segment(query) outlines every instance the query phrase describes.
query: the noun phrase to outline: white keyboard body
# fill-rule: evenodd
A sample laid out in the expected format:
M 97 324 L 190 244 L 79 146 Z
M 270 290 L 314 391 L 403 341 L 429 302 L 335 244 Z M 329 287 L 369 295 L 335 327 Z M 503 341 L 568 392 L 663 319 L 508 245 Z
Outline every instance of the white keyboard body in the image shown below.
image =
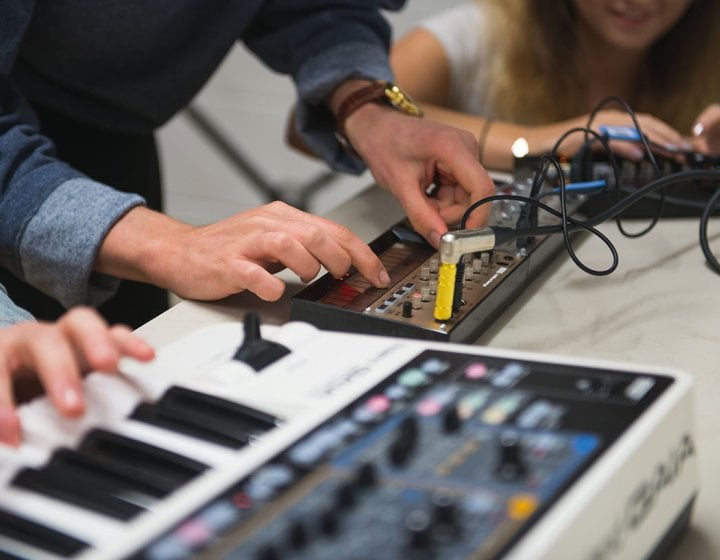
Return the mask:
M 150 365 L 124 360 L 121 375 L 91 374 L 86 381 L 88 413 L 78 421 L 61 418 L 43 397 L 21 407 L 25 443 L 18 449 L 0 448 L 0 508 L 88 544 L 76 557 L 83 560 L 115 559 L 133 556 L 179 524 L 191 513 L 258 469 L 394 372 L 423 352 L 430 350 L 602 369 L 639 377 L 657 374 L 672 380 L 662 394 L 582 473 L 502 557 L 510 559 L 586 559 L 645 558 L 652 552 L 697 493 L 691 378 L 680 372 L 508 351 L 473 346 L 321 331 L 304 323 L 290 323 L 280 327 L 262 326 L 263 337 L 283 344 L 292 352 L 259 372 L 231 358 L 243 338 L 242 324 L 225 323 L 203 329 L 161 350 Z M 88 431 L 100 427 L 207 464 L 208 469 L 164 498 L 152 501 L 144 512 L 123 521 L 10 483 L 23 467 L 41 468 L 58 447 L 74 448 Z M 179 386 L 253 407 L 281 419 L 281 424 L 238 450 L 126 418 L 141 401 L 154 402 L 169 386 Z M 0 534 L 0 550 L 20 558 L 54 559 L 60 557 L 43 548 Z

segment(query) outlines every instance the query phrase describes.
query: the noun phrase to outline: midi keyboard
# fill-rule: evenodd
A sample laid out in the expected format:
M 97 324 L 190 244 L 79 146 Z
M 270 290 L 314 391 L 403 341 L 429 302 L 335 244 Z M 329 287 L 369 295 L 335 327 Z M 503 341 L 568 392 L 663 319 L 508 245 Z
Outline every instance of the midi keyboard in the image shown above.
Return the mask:
M 189 558 L 329 560 L 338 558 L 392 560 L 511 559 L 581 560 L 659 558 L 687 525 L 698 489 L 690 376 L 678 372 L 449 343 L 324 331 L 295 321 L 279 327 L 263 326 L 261 346 L 243 345 L 243 324 L 227 323 L 207 327 L 161 350 L 152 364 L 124 360 L 121 375 L 93 373 L 84 381 L 89 410 L 82 419 L 62 419 L 43 397 L 20 407 L 25 439 L 20 449 L 0 449 L 0 558 L 95 560 L 128 558 L 162 560 Z

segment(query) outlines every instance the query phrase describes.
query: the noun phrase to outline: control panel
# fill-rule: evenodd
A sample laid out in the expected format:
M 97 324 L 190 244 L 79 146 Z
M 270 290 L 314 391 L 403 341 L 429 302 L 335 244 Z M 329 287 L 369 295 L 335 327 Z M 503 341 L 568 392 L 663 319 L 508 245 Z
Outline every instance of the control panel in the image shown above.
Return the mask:
M 376 559 L 381 560 L 488 559 L 505 557 L 554 505 L 673 384 L 672 377 L 616 371 L 434 349 L 423 352 L 346 406 L 143 550 L 139 557 L 160 560 L 183 557 L 270 560 Z M 688 436 L 683 449 L 686 459 L 693 458 L 692 440 Z

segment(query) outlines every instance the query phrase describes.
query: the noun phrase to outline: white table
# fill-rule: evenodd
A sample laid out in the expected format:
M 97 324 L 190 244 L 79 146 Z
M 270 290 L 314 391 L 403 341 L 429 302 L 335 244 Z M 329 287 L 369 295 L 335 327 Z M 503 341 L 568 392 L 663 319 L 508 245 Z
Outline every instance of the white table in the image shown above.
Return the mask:
M 696 411 L 701 488 L 690 530 L 673 552 L 671 559 L 716 560 L 720 553 L 720 393 L 720 277 L 707 266 L 698 244 L 698 219 L 665 219 L 649 235 L 636 239 L 622 237 L 613 223 L 599 228 L 612 238 L 620 254 L 620 266 L 612 275 L 605 277 L 590 276 L 580 270 L 566 257 L 561 255 L 476 342 L 481 345 L 661 366 L 690 372 L 696 380 Z M 279 325 L 289 319 L 289 296 L 300 289 L 301 285 L 290 283 L 285 298 L 273 304 L 266 304 L 250 294 L 242 294 L 214 303 L 182 302 L 140 328 L 137 332 L 158 347 L 173 341 L 197 328 L 216 322 L 240 320 L 248 310 L 259 311 L 265 322 Z M 400 208 L 387 194 L 376 188 L 371 188 L 328 215 L 334 220 L 348 226 L 369 242 L 401 217 Z M 590 238 L 579 245 L 578 254 L 595 268 L 604 268 L 609 261 L 607 249 Z

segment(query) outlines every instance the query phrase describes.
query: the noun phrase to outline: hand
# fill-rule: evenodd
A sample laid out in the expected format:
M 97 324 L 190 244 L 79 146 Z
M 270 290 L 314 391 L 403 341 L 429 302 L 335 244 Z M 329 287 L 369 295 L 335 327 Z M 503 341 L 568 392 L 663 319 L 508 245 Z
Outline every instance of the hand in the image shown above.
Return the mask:
M 714 103 L 705 108 L 697 119 L 693 129 L 693 133 L 694 137 L 693 146 L 695 150 L 703 154 L 716 156 L 720 155 L 720 103 Z
M 122 355 L 145 361 L 152 359 L 155 353 L 149 346 L 133 335 L 128 327 L 118 325 L 109 328 L 100 316 L 90 308 L 78 307 L 66 313 L 55 323 L 27 322 L 0 329 L 0 442 L 15 446 L 19 445 L 21 440 L 20 420 L 16 412 L 13 394 L 13 381 L 30 376 L 38 376 L 54 406 L 65 416 L 74 417 L 81 415 L 85 408 L 81 382 L 82 374 L 91 371 L 115 372 Z
M 392 193 L 402 206 L 415 229 L 435 247 L 439 246 L 440 236 L 447 231 L 447 224 L 457 223 L 470 204 L 495 193 L 494 183 L 478 161 L 478 145 L 471 133 L 429 119 L 407 116 L 391 108 L 369 102 L 348 117 L 344 127 L 352 145 L 368 166 L 378 184 Z M 486 225 L 491 205 L 483 205 L 470 216 L 467 227 L 480 227 Z M 433 183 L 436 187 L 432 196 L 427 196 L 427 190 Z
M 96 270 L 119 277 L 148 282 L 168 289 L 184 298 L 203 300 L 219 299 L 248 289 L 264 300 L 274 301 L 282 296 L 286 285 L 272 273 L 286 267 L 292 270 L 305 282 L 312 280 L 323 265 L 334 277 L 342 277 L 353 266 L 376 287 L 386 287 L 390 280 L 381 262 L 368 245 L 346 228 L 323 218 L 306 213 L 281 202 L 274 202 L 238 214 L 214 224 L 199 227 L 183 224 L 163 215 L 141 207 L 131 210 L 113 227 L 104 240 L 96 265 Z
M 636 118 L 643 134 L 669 156 L 679 151 L 684 151 L 690 148 L 687 142 L 680 133 L 659 119 L 649 114 L 641 113 L 636 113 Z M 589 115 L 579 117 L 553 124 L 533 127 L 528 134 L 529 147 L 532 153 L 550 153 L 556 142 L 564 133 L 573 128 L 587 126 Z M 592 129 L 599 132 L 601 126 L 622 126 L 634 128 L 634 123 L 626 111 L 610 109 L 597 112 L 591 124 Z M 611 149 L 619 156 L 634 161 L 639 161 L 646 155 L 644 147 L 638 142 L 615 140 L 609 142 Z M 580 131 L 567 137 L 560 146 L 559 152 L 571 156 L 575 154 L 585 141 L 585 137 Z

